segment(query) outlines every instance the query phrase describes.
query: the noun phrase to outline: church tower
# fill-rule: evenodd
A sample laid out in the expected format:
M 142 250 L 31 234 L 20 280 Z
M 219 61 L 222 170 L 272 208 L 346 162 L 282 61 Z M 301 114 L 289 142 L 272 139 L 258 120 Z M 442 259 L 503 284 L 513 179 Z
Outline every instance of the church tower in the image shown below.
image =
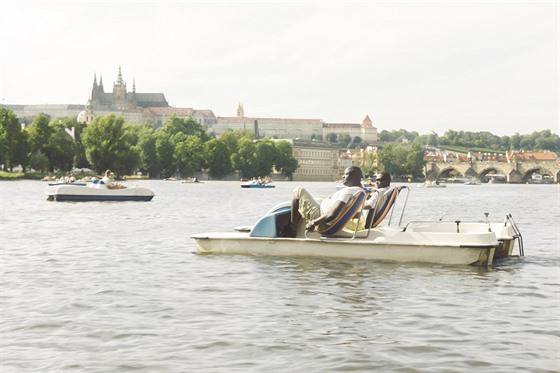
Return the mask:
M 241 103 L 239 103 L 237 110 L 237 117 L 241 118 L 245 117 L 244 112 L 244 111 L 243 107 Z
M 96 107 L 101 107 L 106 105 L 105 100 L 105 95 L 103 85 L 102 78 L 101 74 L 100 76 L 99 85 L 97 82 L 96 74 L 94 74 L 94 80 L 92 89 L 90 97 L 90 104 Z
M 129 92 L 128 95 L 129 102 L 134 103 L 135 105 L 136 101 L 136 91 L 135 82 L 135 78 L 133 78 L 133 83 L 132 92 Z
M 114 109 L 126 109 L 128 106 L 126 101 L 127 97 L 126 84 L 123 80 L 122 77 L 121 67 L 119 66 L 118 78 L 116 82 L 114 82 L 113 86 L 112 101 L 112 105 Z

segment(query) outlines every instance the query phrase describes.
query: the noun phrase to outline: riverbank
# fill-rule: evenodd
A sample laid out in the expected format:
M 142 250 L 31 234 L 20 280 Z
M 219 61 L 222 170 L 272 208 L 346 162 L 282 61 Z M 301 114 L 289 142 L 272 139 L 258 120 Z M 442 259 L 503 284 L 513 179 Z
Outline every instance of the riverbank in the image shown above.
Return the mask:
M 43 173 L 30 173 L 16 172 L 12 172 L 0 171 L 0 180 L 8 181 L 11 180 L 40 180 L 44 177 Z

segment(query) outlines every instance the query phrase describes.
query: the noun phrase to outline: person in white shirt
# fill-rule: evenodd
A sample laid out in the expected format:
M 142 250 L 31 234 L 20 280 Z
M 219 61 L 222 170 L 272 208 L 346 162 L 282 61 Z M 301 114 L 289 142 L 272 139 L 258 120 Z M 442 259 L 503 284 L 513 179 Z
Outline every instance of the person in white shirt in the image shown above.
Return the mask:
M 389 173 L 385 172 L 381 172 L 376 176 L 375 181 L 376 185 L 376 189 L 371 192 L 368 196 L 364 204 L 363 210 L 369 210 L 366 220 L 366 226 L 370 225 L 374 217 L 373 214 L 377 214 L 378 211 L 385 202 L 387 198 L 387 191 L 392 188 L 390 185 L 391 181 L 391 177 Z
M 101 184 L 105 184 L 107 186 L 111 184 L 112 183 L 111 176 L 111 172 L 110 170 L 106 170 L 105 173 L 100 182 Z
M 353 166 L 346 169 L 343 176 L 343 183 L 346 187 L 337 191 L 330 197 L 326 198 L 319 204 L 305 188 L 299 187 L 295 188 L 291 206 L 291 220 L 289 228 L 290 236 L 295 237 L 295 234 L 297 225 L 302 218 L 306 220 L 306 230 L 313 230 L 317 227 L 321 228 L 328 227 L 330 222 L 334 221 L 344 209 L 348 203 L 358 192 L 363 191 L 361 181 L 363 173 L 359 167 Z

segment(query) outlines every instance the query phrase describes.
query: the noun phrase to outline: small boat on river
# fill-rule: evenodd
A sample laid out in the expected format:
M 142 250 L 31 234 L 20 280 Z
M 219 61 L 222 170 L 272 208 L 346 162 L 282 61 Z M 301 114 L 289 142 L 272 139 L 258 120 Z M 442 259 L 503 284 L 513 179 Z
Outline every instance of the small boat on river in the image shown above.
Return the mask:
M 229 232 L 205 233 L 194 234 L 190 237 L 195 240 L 198 253 L 233 254 L 264 256 L 275 256 L 365 259 L 398 262 L 419 262 L 449 265 L 464 265 L 491 266 L 494 260 L 512 256 L 515 241 L 519 241 L 519 255 L 523 255 L 522 237 L 511 215 L 506 216 L 503 222 L 489 222 L 487 213 L 484 220 L 475 222 L 459 221 L 410 221 L 402 226 L 402 220 L 410 188 L 405 186 L 389 188 L 385 204 L 369 212 L 371 216 L 369 228 L 359 221 L 354 222 L 354 228 L 350 229 L 350 220 L 355 221 L 356 212 L 361 212 L 360 219 L 367 220 L 363 205 L 365 197 L 361 197 L 361 202 L 351 201 L 348 208 L 333 226 L 322 232 L 306 232 L 305 221 L 301 221 L 295 232 L 286 233 L 285 227 L 290 220 L 290 201 L 283 202 L 272 208 L 261 217 L 253 226 L 238 227 Z M 396 225 L 391 222 L 395 202 L 400 191 L 404 189 L 408 190 L 399 221 Z
M 474 179 L 471 179 L 465 182 L 464 185 L 470 185 L 474 186 L 481 185 L 480 181 L 476 179 L 472 178 Z
M 48 186 L 67 185 L 74 186 L 86 186 L 87 184 L 87 182 L 54 182 L 52 183 L 48 183 Z
M 243 183 L 241 183 L 241 188 L 275 188 L 275 185 L 271 185 L 270 183 L 258 183 L 257 181 L 253 180 L 252 181 L 248 181 Z
M 197 177 L 192 177 L 194 178 L 189 178 L 181 180 L 181 183 L 204 183 L 200 181 Z
M 90 184 L 86 186 L 76 186 L 68 185 L 49 185 L 46 190 L 47 199 L 51 201 L 151 201 L 155 195 L 153 191 L 144 187 L 132 186 L 119 189 L 110 189 L 103 185 L 95 184 Z
M 427 181 L 424 183 L 419 185 L 420 187 L 431 188 L 445 188 L 448 186 L 445 184 L 441 184 L 437 181 Z

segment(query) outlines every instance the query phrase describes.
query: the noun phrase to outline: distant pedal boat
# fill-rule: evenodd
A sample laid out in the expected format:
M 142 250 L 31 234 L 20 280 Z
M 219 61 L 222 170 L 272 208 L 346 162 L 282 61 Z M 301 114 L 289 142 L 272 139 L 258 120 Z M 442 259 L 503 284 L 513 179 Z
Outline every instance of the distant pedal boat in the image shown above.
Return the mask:
M 259 184 L 258 182 L 250 181 L 249 182 L 241 183 L 241 188 L 275 188 L 275 185 L 271 185 L 270 183 L 264 184 Z
M 51 201 L 151 201 L 155 195 L 150 189 L 143 187 L 133 186 L 120 189 L 110 189 L 103 186 L 84 186 L 62 185 L 53 185 L 47 187 L 46 191 L 47 199 Z

